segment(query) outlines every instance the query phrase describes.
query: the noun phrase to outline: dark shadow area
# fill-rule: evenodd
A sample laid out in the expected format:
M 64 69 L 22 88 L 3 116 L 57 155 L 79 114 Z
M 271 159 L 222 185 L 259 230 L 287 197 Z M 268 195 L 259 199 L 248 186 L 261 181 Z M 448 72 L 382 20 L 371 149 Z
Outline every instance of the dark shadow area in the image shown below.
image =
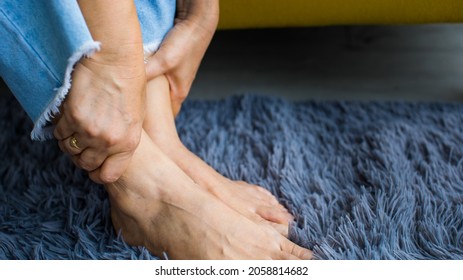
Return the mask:
M 463 25 L 449 24 L 436 25 L 384 26 L 350 26 L 307 28 L 218 31 L 205 57 L 191 95 L 200 98 L 218 98 L 235 94 L 249 93 L 282 96 L 291 99 L 317 99 L 430 100 L 447 101 L 460 99 L 459 95 L 463 92 Z

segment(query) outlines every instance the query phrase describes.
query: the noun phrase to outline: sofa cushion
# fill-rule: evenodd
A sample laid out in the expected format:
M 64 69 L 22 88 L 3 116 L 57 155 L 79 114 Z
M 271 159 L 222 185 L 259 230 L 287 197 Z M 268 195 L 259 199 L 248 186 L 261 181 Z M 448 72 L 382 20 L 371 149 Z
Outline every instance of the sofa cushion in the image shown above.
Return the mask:
M 463 0 L 457 0 L 220 0 L 221 17 L 219 25 L 220 29 L 279 27 L 291 27 L 360 24 L 402 24 L 448 22 L 463 22 Z

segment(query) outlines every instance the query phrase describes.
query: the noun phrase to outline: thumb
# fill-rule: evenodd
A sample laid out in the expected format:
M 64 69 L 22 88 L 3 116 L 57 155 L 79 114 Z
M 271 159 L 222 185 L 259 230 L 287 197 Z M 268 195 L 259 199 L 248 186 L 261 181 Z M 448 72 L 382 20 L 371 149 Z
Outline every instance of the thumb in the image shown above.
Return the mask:
M 166 53 L 165 49 L 161 46 L 161 48 L 152 56 L 148 58 L 146 66 L 146 74 L 147 80 L 150 80 L 165 73 L 169 70 L 168 64 L 165 58 Z

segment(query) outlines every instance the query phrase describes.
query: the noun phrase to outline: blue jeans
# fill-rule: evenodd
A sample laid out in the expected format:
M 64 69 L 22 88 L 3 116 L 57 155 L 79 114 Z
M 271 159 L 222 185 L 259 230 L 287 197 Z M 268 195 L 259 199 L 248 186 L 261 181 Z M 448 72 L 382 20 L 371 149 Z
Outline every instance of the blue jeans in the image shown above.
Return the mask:
M 51 116 L 59 112 L 59 107 L 71 86 L 71 75 L 74 65 L 85 55 L 90 55 L 99 50 L 99 43 L 93 40 L 85 22 L 76 0 L 0 0 L 0 75 L 34 123 L 34 127 L 31 133 L 32 139 L 42 140 L 52 137 L 53 128 L 50 123 Z M 145 48 L 145 55 L 149 55 L 156 51 L 164 37 L 172 27 L 175 14 L 175 0 L 135 0 Z

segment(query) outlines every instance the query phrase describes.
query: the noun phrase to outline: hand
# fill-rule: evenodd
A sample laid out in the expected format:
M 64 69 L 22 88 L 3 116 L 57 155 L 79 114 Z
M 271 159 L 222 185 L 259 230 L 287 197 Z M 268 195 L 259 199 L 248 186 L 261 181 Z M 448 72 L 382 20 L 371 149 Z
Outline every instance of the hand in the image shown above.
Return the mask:
M 148 61 L 146 68 L 146 73 L 148 81 L 164 73 L 168 79 L 171 89 L 171 98 L 174 115 L 177 115 L 183 102 L 187 97 L 192 84 L 202 59 L 217 27 L 219 15 L 219 4 L 218 0 L 177 0 L 177 16 L 175 20 L 175 25 L 167 35 L 157 52 Z
M 62 107 L 61 114 L 57 123 L 54 134 L 59 141 L 59 145 L 62 151 L 71 154 L 74 163 L 79 167 L 89 172 L 90 179 L 101 184 L 114 182 L 120 177 L 127 167 L 134 152 L 140 140 L 144 113 L 145 86 L 146 82 L 145 68 L 142 58 L 138 60 L 138 65 L 132 62 L 115 64 L 98 59 L 98 52 L 94 58 L 86 58 L 77 64 L 72 77 L 74 81 Z M 76 139 L 77 143 L 73 146 L 71 139 Z

